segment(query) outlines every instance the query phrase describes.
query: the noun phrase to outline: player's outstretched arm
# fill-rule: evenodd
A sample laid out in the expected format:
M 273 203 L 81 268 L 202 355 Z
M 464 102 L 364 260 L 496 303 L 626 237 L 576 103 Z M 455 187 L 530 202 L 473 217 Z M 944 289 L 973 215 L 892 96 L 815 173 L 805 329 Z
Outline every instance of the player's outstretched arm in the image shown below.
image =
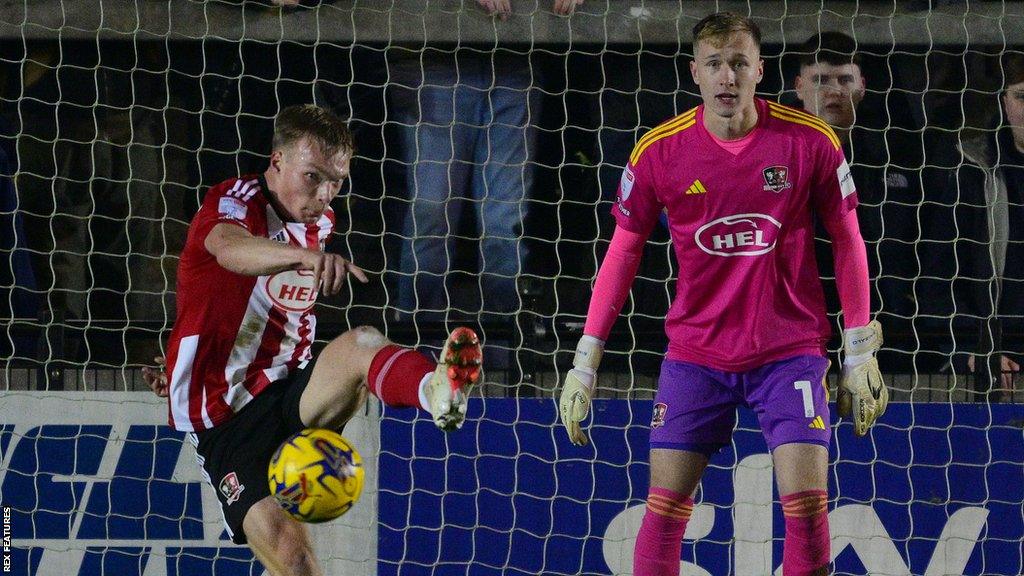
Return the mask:
M 870 315 L 870 298 L 866 247 L 860 233 L 855 210 L 851 210 L 838 222 L 826 225 L 833 242 L 834 258 L 838 290 L 847 328 L 844 332 L 844 350 L 843 369 L 837 396 L 837 408 L 841 416 L 852 421 L 857 435 L 864 436 L 872 424 L 885 413 L 888 400 L 888 393 L 875 354 L 881 347 L 883 341 L 881 324 L 876 321 L 868 322 Z
M 596 383 L 598 369 L 603 353 L 604 341 L 592 336 L 584 335 L 577 345 L 572 369 L 566 375 L 559 403 L 560 418 L 573 444 L 584 446 L 590 441 L 581 428 L 581 423 L 588 416 L 591 400 Z
M 205 241 L 206 250 L 217 259 L 218 264 L 235 273 L 250 276 L 268 275 L 287 270 L 311 270 L 314 274 L 315 286 L 321 286 L 324 295 L 329 296 L 340 292 L 347 274 L 351 274 L 365 284 L 369 279 L 360 268 L 338 255 L 281 243 L 268 238 L 255 237 L 242 227 L 222 222 L 213 227 Z
M 599 269 L 584 329 L 584 335 L 577 345 L 572 369 L 567 373 L 559 401 L 559 409 L 561 420 L 572 442 L 577 445 L 586 445 L 589 441 L 580 423 L 588 417 L 591 401 L 597 380 L 597 372 L 603 352 L 604 343 L 624 303 L 636 274 L 646 236 L 617 227 L 604 260 Z

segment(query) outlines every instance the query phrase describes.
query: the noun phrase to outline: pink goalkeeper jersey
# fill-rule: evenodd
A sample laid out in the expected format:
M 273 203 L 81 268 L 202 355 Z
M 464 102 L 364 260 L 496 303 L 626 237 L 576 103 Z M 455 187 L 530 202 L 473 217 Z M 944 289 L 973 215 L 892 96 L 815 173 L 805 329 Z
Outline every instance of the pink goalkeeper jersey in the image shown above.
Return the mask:
M 224 223 L 240 226 L 255 236 L 322 251 L 334 227 L 334 214 L 329 207 L 315 225 L 283 221 L 267 199 L 264 179 L 256 175 L 230 179 L 210 189 L 191 224 L 178 268 L 177 291 L 177 315 L 168 345 L 169 399 L 170 424 L 179 431 L 204 431 L 228 420 L 271 383 L 284 378 L 311 359 L 311 345 L 315 337 L 316 319 L 312 309 L 318 295 L 311 271 L 286 271 L 266 276 L 243 276 L 223 268 L 205 248 L 205 239 L 216 224 Z
M 779 359 L 804 354 L 822 355 L 830 330 L 815 256 L 812 212 L 826 221 L 838 219 L 857 206 L 856 190 L 838 138 L 830 127 L 811 114 L 757 98 L 759 121 L 745 150 L 735 157 L 715 142 L 703 125 L 703 105 L 693 109 L 653 129 L 638 142 L 624 171 L 613 213 L 620 227 L 647 237 L 662 211 L 666 209 L 679 272 L 676 294 L 666 320 L 670 358 L 728 371 L 745 371 Z

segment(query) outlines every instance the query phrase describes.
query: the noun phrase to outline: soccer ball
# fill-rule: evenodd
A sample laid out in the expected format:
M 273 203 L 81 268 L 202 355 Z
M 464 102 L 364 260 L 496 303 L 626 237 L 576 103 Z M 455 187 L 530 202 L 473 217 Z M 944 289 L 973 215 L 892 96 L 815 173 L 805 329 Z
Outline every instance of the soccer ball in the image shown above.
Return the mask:
M 294 518 L 303 522 L 317 523 L 329 521 L 347 512 L 359 499 L 364 481 L 364 470 L 360 455 L 339 433 L 324 429 L 307 429 L 292 436 L 280 446 L 271 459 L 268 472 L 270 492 L 285 511 Z

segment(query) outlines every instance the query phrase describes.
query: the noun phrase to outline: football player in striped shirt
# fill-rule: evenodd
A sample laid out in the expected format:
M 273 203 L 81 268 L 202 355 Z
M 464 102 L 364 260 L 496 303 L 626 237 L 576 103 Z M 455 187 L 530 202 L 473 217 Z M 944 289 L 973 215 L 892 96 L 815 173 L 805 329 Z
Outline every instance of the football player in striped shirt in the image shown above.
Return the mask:
M 391 344 L 378 330 L 363 325 L 338 336 L 316 356 L 312 352 L 316 323 L 313 307 L 318 297 L 339 294 L 348 276 L 367 283 L 366 273 L 346 258 L 324 250 L 334 231 L 335 218 L 330 206 L 348 176 L 353 149 L 353 137 L 344 122 L 324 108 L 308 105 L 285 108 L 276 119 L 272 150 L 265 173 L 229 179 L 210 189 L 190 226 L 179 264 L 176 318 L 168 346 L 167 373 L 145 370 L 146 379 L 157 394 L 169 397 L 169 420 L 174 429 L 188 432 L 204 475 L 216 491 L 229 535 L 235 543 L 247 543 L 271 574 L 320 574 L 305 527 L 284 513 L 269 493 L 267 470 L 271 456 L 285 438 L 307 427 L 339 430 L 372 393 L 389 406 L 414 406 L 428 411 L 439 428 L 452 431 L 463 423 L 469 389 L 480 377 L 481 349 L 476 335 L 468 328 L 456 328 L 443 347 L 440 364 L 413 350 Z
M 829 126 L 811 114 L 755 97 L 755 89 L 763 74 L 758 27 L 751 19 L 729 13 L 714 13 L 694 27 L 694 59 L 689 66 L 704 103 L 656 127 L 637 143 L 622 177 L 613 213 L 618 224 L 596 280 L 583 335 L 560 397 L 560 415 L 574 444 L 588 442 L 580 423 L 587 417 L 604 343 L 634 280 L 642 248 L 661 212 L 666 210 L 679 271 L 676 293 L 665 322 L 669 343 L 656 394 L 650 441 L 651 487 L 635 550 L 634 575 L 678 575 L 682 538 L 694 504 L 692 498 L 711 455 L 730 443 L 739 404 L 755 411 L 773 458 L 786 527 L 783 567 L 785 576 L 826 574 L 830 560 L 826 489 L 830 426 L 825 377 L 829 365 L 824 348 L 831 333 L 814 255 L 814 217 L 820 218 L 832 239 L 839 294 L 844 313 L 845 358 L 838 399 L 839 413 L 850 419 L 861 436 L 885 410 L 888 397 L 874 355 L 883 341 L 879 324 L 869 321 L 869 288 L 865 246 L 858 229 L 855 187 L 838 138 Z

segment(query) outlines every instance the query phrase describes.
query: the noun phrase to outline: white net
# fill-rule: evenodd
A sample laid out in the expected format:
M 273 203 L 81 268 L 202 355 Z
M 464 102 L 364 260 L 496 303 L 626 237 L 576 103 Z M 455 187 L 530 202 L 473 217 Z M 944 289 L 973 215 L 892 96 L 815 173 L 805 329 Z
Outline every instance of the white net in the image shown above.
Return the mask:
M 202 487 L 181 436 L 159 425 L 166 415 L 142 384 L 139 369 L 161 353 L 174 320 L 177 255 L 206 188 L 231 176 L 262 171 L 274 116 L 287 105 L 316 101 L 350 118 L 358 149 L 347 194 L 335 203 L 339 230 L 331 249 L 353 257 L 372 281 L 319 304 L 320 342 L 358 324 L 376 325 L 396 342 L 431 349 L 454 323 L 479 327 L 487 345 L 487 381 L 464 430 L 445 438 L 408 412 L 375 409 L 360 421 L 358 448 L 382 472 L 356 512 L 317 534 L 329 574 L 630 574 L 633 544 L 647 488 L 646 456 L 652 397 L 666 341 L 661 325 L 675 286 L 675 264 L 665 228 L 656 229 L 604 360 L 589 449 L 569 446 L 551 401 L 581 330 L 593 280 L 611 233 L 610 205 L 628 152 L 644 131 L 700 102 L 688 68 L 692 24 L 719 8 L 753 15 L 764 33 L 761 96 L 800 106 L 792 87 L 808 37 L 833 30 L 853 37 L 867 88 L 847 150 L 857 181 L 873 277 L 873 309 L 887 330 L 881 361 L 897 403 L 867 439 L 854 439 L 847 425 L 836 428 L 829 502 L 837 574 L 1021 574 L 1024 531 L 1020 393 L 1011 391 L 1024 340 L 1024 170 L 1009 127 L 1024 95 L 1005 88 L 1024 81 L 1012 58 L 1024 47 L 1024 5 L 1019 2 L 699 2 L 587 0 L 570 19 L 553 16 L 549 0 L 515 0 L 508 20 L 489 18 L 474 1 L 341 1 L 287 11 L 254 2 L 123 3 L 46 0 L 0 6 L 0 135 L 0 239 L 0 359 L 0 502 L 14 542 L 4 561 L 14 574 L 258 574 L 248 552 L 225 541 L 210 488 Z M 781 564 L 781 518 L 756 420 L 742 413 L 733 446 L 712 461 L 681 558 L 684 574 L 768 574 Z

